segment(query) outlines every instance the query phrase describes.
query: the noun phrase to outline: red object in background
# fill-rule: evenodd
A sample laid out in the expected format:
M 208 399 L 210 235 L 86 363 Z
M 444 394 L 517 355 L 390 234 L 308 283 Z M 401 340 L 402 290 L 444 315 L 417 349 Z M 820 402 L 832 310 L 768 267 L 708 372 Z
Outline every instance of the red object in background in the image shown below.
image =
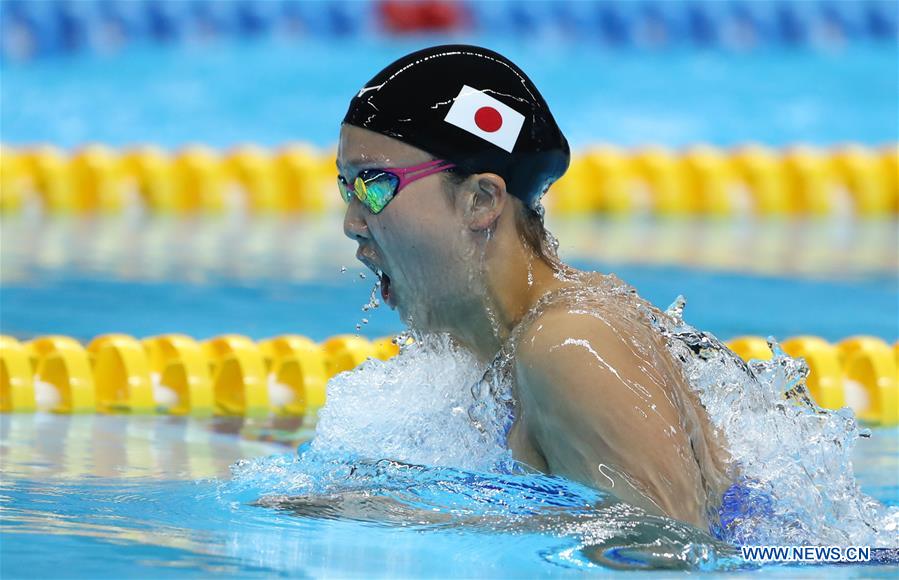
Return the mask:
M 421 32 L 446 32 L 460 30 L 466 27 L 469 21 L 465 6 L 462 2 L 447 0 L 380 0 L 378 7 L 383 24 L 387 31 L 399 34 Z

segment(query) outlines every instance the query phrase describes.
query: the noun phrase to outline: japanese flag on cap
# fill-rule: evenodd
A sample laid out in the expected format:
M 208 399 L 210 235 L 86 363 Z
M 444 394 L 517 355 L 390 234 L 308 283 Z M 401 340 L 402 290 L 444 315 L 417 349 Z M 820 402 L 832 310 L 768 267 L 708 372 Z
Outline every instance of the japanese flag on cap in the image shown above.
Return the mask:
M 464 84 L 444 120 L 511 153 L 519 136 L 525 119 L 523 115 L 498 100 L 483 92 Z

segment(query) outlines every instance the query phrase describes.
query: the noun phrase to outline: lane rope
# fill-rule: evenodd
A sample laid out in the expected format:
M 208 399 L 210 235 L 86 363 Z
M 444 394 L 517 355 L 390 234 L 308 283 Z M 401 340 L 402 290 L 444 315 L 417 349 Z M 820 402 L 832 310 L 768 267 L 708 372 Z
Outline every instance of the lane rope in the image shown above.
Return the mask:
M 169 334 L 140 339 L 122 333 L 97 336 L 85 346 L 71 337 L 56 335 L 42 336 L 23 342 L 9 336 L 0 337 L 0 412 L 114 413 L 260 417 L 275 416 L 302 416 L 314 412 L 325 403 L 326 382 L 338 373 L 349 370 L 371 358 L 386 360 L 400 352 L 392 336 L 371 340 L 358 335 L 336 335 L 320 343 L 299 335 L 284 335 L 256 342 L 242 335 L 230 334 L 199 341 L 183 334 Z M 877 337 L 853 336 L 834 344 L 814 336 L 796 336 L 780 344 L 787 355 L 804 358 L 811 369 L 807 384 L 813 398 L 825 409 L 851 407 L 862 422 L 889 427 L 899 423 L 899 341 L 892 346 Z M 743 359 L 769 359 L 772 355 L 766 340 L 756 335 L 732 338 L 727 345 Z
M 826 2 L 733 0 L 729 2 L 638 2 L 555 0 L 551 2 L 415 0 L 378 0 L 347 2 L 309 2 L 261 0 L 172 2 L 165 0 L 42 2 L 10 0 L 0 3 L 0 18 L 4 23 L 4 41 L 0 46 L 0 57 L 18 61 L 89 51 L 107 54 L 131 45 L 150 43 L 162 46 L 208 44 L 220 39 L 301 41 L 307 39 L 385 38 L 405 35 L 479 33 L 489 32 L 491 36 L 588 43 L 607 49 L 661 49 L 687 47 L 744 50 L 767 47 L 803 47 L 840 48 L 850 43 L 884 45 L 897 39 L 896 5 L 888 0 L 830 0 Z
M 754 144 L 726 150 L 700 145 L 676 151 L 656 146 L 628 150 L 601 144 L 575 152 L 568 172 L 552 188 L 545 200 L 548 210 L 559 214 L 584 214 L 724 217 L 738 215 L 779 216 L 899 216 L 899 143 L 877 148 L 853 144 L 827 149 L 798 146 L 775 150 Z M 0 147 L 0 212 L 11 213 L 36 204 L 47 214 L 120 213 L 136 206 L 153 213 L 186 214 L 244 211 L 255 214 L 288 213 L 318 213 L 342 208 L 335 184 L 336 172 L 334 152 L 302 144 L 290 144 L 271 150 L 252 145 L 221 151 L 199 145 L 170 152 L 151 146 L 118 151 L 102 145 L 88 145 L 69 153 L 50 146 Z

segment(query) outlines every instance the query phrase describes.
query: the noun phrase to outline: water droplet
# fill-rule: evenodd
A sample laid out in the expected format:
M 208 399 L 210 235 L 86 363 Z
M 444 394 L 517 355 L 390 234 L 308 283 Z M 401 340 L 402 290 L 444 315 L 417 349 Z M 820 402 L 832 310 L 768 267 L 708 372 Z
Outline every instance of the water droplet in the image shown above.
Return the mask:
M 768 336 L 766 342 L 774 357 L 782 357 L 786 355 L 776 338 L 773 336 Z
M 359 274 L 359 278 L 362 279 L 366 279 L 366 276 L 364 272 L 360 272 Z
M 683 323 L 683 312 L 686 305 L 686 300 L 683 295 L 678 295 L 672 304 L 666 309 L 666 314 L 672 317 L 679 323 Z
M 342 274 L 347 272 L 347 268 L 346 266 L 342 266 L 340 269 L 340 273 L 342 273 Z
M 381 285 L 381 280 L 379 276 L 370 293 L 369 301 L 362 306 L 362 311 L 367 312 L 371 310 L 380 306 L 380 302 L 377 296 Z

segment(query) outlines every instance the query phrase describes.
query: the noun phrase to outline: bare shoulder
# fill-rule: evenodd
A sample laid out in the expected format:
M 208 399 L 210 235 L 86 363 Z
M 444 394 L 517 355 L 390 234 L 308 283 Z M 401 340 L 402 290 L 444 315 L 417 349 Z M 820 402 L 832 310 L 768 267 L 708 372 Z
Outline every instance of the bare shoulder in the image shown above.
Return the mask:
M 611 491 L 620 499 L 703 526 L 704 512 L 702 465 L 713 465 L 704 457 L 708 449 L 706 426 L 690 406 L 688 387 L 667 352 L 666 345 L 632 301 L 600 300 L 587 304 L 553 304 L 522 330 L 516 342 L 515 369 L 516 392 L 526 423 L 527 435 L 534 441 L 551 472 Z
M 596 357 L 588 346 L 617 350 L 634 343 L 634 337 L 645 332 L 645 324 L 639 322 L 644 316 L 636 310 L 636 304 L 621 300 L 615 293 L 596 290 L 608 287 L 617 277 L 590 273 L 581 273 L 578 286 L 567 288 L 576 292 L 562 299 L 556 300 L 525 328 L 517 341 L 518 359 L 523 366 L 539 368 L 553 359 L 563 359 L 580 354 Z
M 620 315 L 596 308 L 582 309 L 561 304 L 549 308 L 533 321 L 522 333 L 517 343 L 516 355 L 517 369 L 520 378 L 538 380 L 557 378 L 564 375 L 574 379 L 579 374 L 598 366 L 600 370 L 608 368 L 606 356 L 620 362 L 623 357 L 628 363 L 631 359 L 627 346 L 630 333 Z
M 522 333 L 517 344 L 515 374 L 518 393 L 523 403 L 537 409 L 542 416 L 553 414 L 570 420 L 579 419 L 593 422 L 607 418 L 644 420 L 647 407 L 673 421 L 677 412 L 666 403 L 655 405 L 669 399 L 665 394 L 671 381 L 663 365 L 657 364 L 658 353 L 651 352 L 657 346 L 646 325 L 639 322 L 634 313 L 622 311 L 614 306 L 605 309 L 601 304 L 584 308 L 559 304 L 545 311 Z

